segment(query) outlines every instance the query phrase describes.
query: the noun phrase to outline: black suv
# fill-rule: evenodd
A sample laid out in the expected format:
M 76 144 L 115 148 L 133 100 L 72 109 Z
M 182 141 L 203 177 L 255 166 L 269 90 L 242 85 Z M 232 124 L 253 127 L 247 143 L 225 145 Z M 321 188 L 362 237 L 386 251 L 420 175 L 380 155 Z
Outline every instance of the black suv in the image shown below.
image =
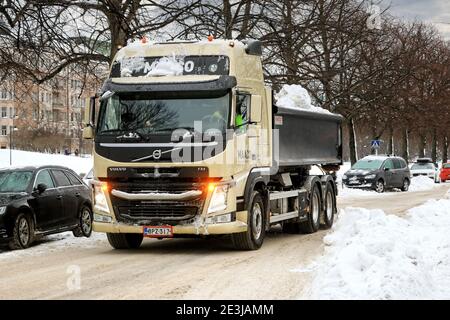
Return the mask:
M 347 171 L 343 177 L 343 183 L 346 187 L 353 188 L 372 189 L 382 194 L 387 189 L 398 188 L 405 192 L 409 189 L 411 178 L 409 167 L 403 158 L 390 156 L 368 156 L 355 163 L 349 171 Z
M 92 230 L 92 213 L 89 187 L 79 178 L 75 172 L 67 168 L 54 166 L 43 166 L 39 167 L 28 167 L 0 170 L 0 241 L 8 243 L 11 249 L 23 249 L 29 247 L 34 240 L 41 236 L 68 231 L 72 231 L 77 238 L 83 236 L 90 237 Z

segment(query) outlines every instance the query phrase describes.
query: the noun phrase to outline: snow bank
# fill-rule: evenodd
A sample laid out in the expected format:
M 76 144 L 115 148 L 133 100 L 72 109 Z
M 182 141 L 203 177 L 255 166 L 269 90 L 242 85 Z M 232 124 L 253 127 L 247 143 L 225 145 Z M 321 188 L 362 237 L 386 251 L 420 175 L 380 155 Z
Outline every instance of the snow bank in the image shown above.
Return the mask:
M 20 166 L 57 165 L 64 166 L 70 168 L 79 174 L 89 172 L 93 165 L 92 158 L 86 158 L 56 154 L 48 154 L 42 153 L 13 150 L 12 154 L 13 166 Z M 2 149 L 0 152 L 0 168 L 9 167 L 9 154 L 10 154 L 8 149 Z
M 184 67 L 184 58 L 177 58 L 174 53 L 172 56 L 167 57 L 163 57 L 157 61 L 153 62 L 148 71 L 147 75 L 148 77 L 157 76 L 178 76 L 183 75 Z
M 315 274 L 311 288 L 306 298 L 321 299 L 450 299 L 450 238 L 447 233 L 450 228 L 450 200 L 432 200 L 421 206 L 410 210 L 405 219 L 392 215 L 386 215 L 383 211 L 352 208 L 348 208 L 342 211 L 332 233 L 323 238 L 326 246 L 324 255 L 314 265 Z
M 71 248 L 81 248 L 86 249 L 95 248 L 101 245 L 107 246 L 106 235 L 102 233 L 97 233 L 93 232 L 90 238 L 81 237 L 77 238 L 73 236 L 72 232 L 64 232 L 64 233 L 47 236 L 33 243 L 31 247 L 25 250 L 19 250 L 11 251 L 5 247 L 0 249 L 0 261 L 5 259 L 30 257 L 34 256 L 45 255 L 49 253 L 63 250 L 67 250 Z
M 413 177 L 411 180 L 410 190 L 408 191 L 414 192 L 423 191 L 427 191 L 432 189 L 438 186 L 431 178 L 424 176 L 416 176 L 418 177 Z
M 292 109 L 303 109 L 307 111 L 319 113 L 331 113 L 327 110 L 319 107 L 312 106 L 311 98 L 306 89 L 305 89 L 300 85 L 284 85 L 280 92 L 276 94 L 276 106 Z

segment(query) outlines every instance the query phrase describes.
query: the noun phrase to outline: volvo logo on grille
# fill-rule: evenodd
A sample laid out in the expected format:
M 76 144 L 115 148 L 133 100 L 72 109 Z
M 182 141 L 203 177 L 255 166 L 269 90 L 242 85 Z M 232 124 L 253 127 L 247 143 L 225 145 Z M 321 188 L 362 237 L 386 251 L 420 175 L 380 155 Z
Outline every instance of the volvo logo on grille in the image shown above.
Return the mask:
M 160 159 L 162 155 L 162 151 L 159 149 L 155 150 L 153 152 L 153 157 L 155 160 L 159 160 Z

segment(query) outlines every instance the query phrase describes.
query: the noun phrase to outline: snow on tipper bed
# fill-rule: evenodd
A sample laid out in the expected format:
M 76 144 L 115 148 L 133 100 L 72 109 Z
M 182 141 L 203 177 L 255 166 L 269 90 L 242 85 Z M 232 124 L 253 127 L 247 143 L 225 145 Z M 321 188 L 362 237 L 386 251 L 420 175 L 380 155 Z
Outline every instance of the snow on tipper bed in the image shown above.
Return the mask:
M 29 166 L 52 165 L 57 165 L 67 167 L 73 170 L 77 173 L 88 173 L 93 165 L 92 158 L 88 158 L 64 155 L 60 154 L 51 154 L 13 150 L 12 153 L 13 166 Z M 9 150 L 4 149 L 0 151 L 0 168 L 4 168 L 9 167 L 10 162 L 10 158 Z
M 300 85 L 284 85 L 280 92 L 276 94 L 275 98 L 277 106 L 296 110 L 300 109 L 311 112 L 320 113 L 331 114 L 328 110 L 318 107 L 313 106 L 312 103 L 311 98 L 307 90 Z
M 431 200 L 423 205 L 410 210 L 405 218 L 386 214 L 381 210 L 375 210 L 348 208 L 342 211 L 331 233 L 324 237 L 325 254 L 309 267 L 302 269 L 314 272 L 314 278 L 310 289 L 304 298 L 321 299 L 450 299 L 450 238 L 447 233 L 450 228 L 450 199 Z

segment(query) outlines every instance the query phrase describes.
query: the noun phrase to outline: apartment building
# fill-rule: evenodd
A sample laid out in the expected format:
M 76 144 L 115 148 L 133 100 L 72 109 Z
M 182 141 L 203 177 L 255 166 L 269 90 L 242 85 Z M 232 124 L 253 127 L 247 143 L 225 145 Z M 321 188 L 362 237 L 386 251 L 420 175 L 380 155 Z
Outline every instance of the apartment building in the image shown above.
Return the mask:
M 46 83 L 39 85 L 28 82 L 6 81 L 0 85 L 0 149 L 10 148 L 10 141 L 12 136 L 12 146 L 23 149 L 62 152 L 67 149 L 71 152 L 79 151 L 84 152 L 90 152 L 90 146 L 82 141 L 82 121 L 87 98 L 95 94 L 100 83 L 91 80 L 85 81 L 68 70 L 67 70 Z

